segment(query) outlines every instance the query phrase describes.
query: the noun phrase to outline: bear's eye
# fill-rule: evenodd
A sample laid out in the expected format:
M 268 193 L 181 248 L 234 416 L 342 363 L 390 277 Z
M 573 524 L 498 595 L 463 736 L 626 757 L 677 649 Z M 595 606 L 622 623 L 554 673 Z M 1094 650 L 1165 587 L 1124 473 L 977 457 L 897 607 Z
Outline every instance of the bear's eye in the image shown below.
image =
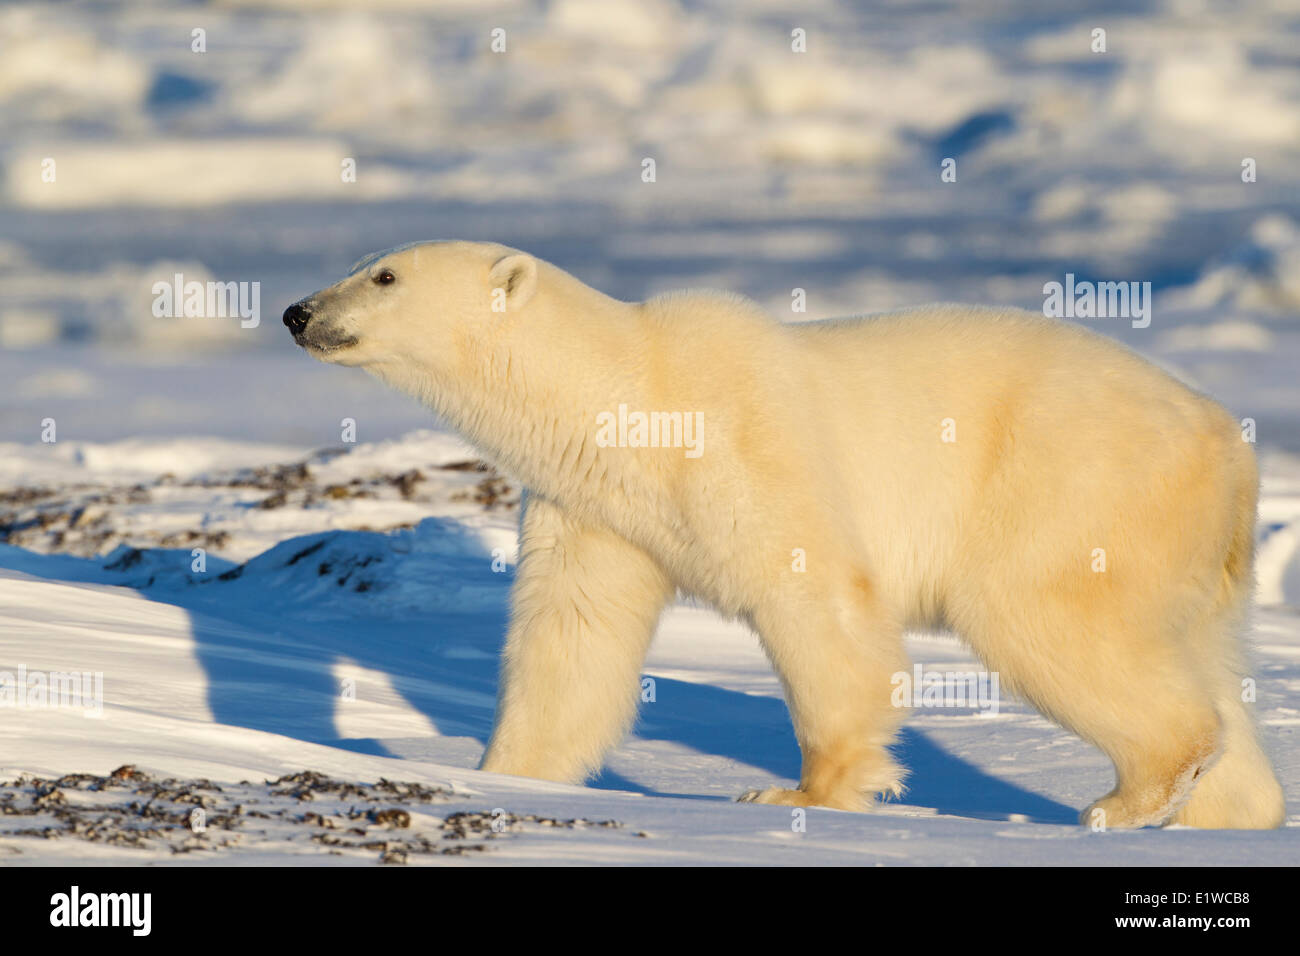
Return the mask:
M 376 274 L 373 281 L 378 284 L 385 285 L 393 283 L 396 277 L 390 270 L 385 269 Z

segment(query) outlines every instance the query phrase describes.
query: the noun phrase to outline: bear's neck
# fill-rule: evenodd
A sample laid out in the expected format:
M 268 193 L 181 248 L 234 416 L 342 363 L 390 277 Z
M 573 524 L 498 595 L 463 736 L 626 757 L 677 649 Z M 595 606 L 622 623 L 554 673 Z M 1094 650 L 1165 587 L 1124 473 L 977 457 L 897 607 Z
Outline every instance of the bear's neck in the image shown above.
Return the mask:
M 641 306 L 611 299 L 556 269 L 538 282 L 539 289 L 523 314 L 499 336 L 471 355 L 464 383 L 433 402 L 440 415 L 490 461 L 534 492 L 582 511 L 604 511 L 612 493 L 622 496 L 652 486 L 637 476 L 640 457 L 617 447 L 603 447 L 598 441 L 600 415 L 618 412 L 620 404 L 637 411 L 654 408 L 645 370 L 645 330 Z

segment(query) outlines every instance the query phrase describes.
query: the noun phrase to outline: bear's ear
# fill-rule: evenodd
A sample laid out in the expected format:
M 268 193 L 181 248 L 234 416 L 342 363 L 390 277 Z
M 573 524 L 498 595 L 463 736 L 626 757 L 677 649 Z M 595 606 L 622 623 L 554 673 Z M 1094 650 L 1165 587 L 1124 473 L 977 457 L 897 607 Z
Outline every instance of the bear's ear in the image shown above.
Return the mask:
M 514 311 L 523 307 L 534 293 L 537 281 L 537 263 L 531 256 L 524 254 L 511 254 L 500 259 L 493 266 L 490 273 L 490 282 L 492 290 L 503 289 L 507 310 Z

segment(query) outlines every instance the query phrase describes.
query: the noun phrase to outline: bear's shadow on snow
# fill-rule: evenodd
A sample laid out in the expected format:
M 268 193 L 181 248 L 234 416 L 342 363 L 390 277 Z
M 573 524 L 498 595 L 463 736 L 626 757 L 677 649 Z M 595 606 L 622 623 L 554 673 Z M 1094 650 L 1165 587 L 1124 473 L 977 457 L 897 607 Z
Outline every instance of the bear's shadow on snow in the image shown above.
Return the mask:
M 786 706 L 782 700 L 656 677 L 656 702 L 643 705 L 635 734 L 642 739 L 668 741 L 755 768 L 754 787 L 793 786 L 799 777 L 801 758 Z M 1074 824 L 1078 819 L 1078 810 L 993 776 L 943 749 L 921 730 L 904 726 L 891 750 L 898 761 L 910 771 L 901 805 L 932 808 L 941 814 L 1002 821 L 1018 813 L 1035 823 Z M 607 768 L 592 784 L 597 787 L 633 791 L 649 795 L 696 799 L 717 799 L 696 794 L 659 792 Z
M 306 609 L 290 599 L 282 582 L 266 585 L 235 573 L 205 585 L 157 586 L 103 570 L 106 561 L 42 555 L 0 546 L 0 566 L 46 578 L 133 586 L 143 597 L 182 608 L 189 616 L 195 659 L 205 674 L 207 703 L 214 721 L 365 754 L 397 757 L 377 738 L 340 736 L 339 727 L 349 705 L 340 692 L 339 666 L 358 668 L 357 696 L 365 697 L 368 672 L 378 672 L 411 707 L 429 719 L 441 737 L 470 738 L 485 746 L 491 730 L 497 680 L 497 661 L 505 631 L 509 574 L 496 575 L 501 597 L 470 613 L 437 613 L 424 620 L 385 618 L 367 612 L 368 601 L 382 600 L 382 594 L 352 595 Z M 663 741 L 755 769 L 751 786 L 793 785 L 799 776 L 800 756 L 786 708 L 781 700 L 655 676 L 655 701 L 642 705 L 634 735 L 642 741 Z M 1077 810 L 990 775 L 944 750 L 918 729 L 904 728 L 893 751 L 910 773 L 902 805 L 933 808 L 942 814 L 997 820 L 1017 813 L 1039 823 L 1075 823 Z M 715 795 L 661 792 L 641 780 L 616 758 L 624 773 L 607 768 L 592 783 L 593 787 L 688 799 L 723 800 Z M 444 567 L 443 573 L 481 577 L 490 556 L 464 556 L 464 568 Z M 288 554 L 300 554 L 323 536 L 314 535 L 281 543 Z M 353 532 L 329 532 L 333 545 L 344 544 Z M 176 560 L 189 561 L 189 552 L 177 550 Z

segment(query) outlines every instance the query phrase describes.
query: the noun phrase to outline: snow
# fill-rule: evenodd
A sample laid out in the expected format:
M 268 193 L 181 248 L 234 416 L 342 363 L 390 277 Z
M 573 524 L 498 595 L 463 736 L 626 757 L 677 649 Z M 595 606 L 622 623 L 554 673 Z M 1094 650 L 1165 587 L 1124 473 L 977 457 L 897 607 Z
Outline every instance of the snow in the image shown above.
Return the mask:
M 917 709 L 899 745 L 912 789 L 865 817 L 813 809 L 797 833 L 788 809 L 732 803 L 745 789 L 794 781 L 799 758 L 777 683 L 751 634 L 704 608 L 682 605 L 667 613 L 646 666 L 656 698 L 590 789 L 495 777 L 473 771 L 489 730 L 514 554 L 518 490 L 412 402 L 359 372 L 312 363 L 285 336 L 278 313 L 370 251 L 421 238 L 492 239 L 530 250 L 623 300 L 690 285 L 742 291 L 793 322 L 946 300 L 1042 307 L 1044 283 L 1063 279 L 1151 281 L 1156 300 L 1149 330 L 1103 319 L 1095 323 L 1255 423 L 1263 472 L 1255 620 L 1260 720 L 1289 794 L 1300 781 L 1300 171 L 1300 79 L 1295 4 L 1142 1 L 1091 14 L 1039 3 L 881 5 L 595 0 L 469 2 L 246 0 L 185 4 L 149 1 L 61 8 L 22 2 L 0 14 L 0 465 L 0 670 L 103 672 L 104 711 L 6 709 L 0 725 L 0 779 L 140 769 L 102 792 L 71 781 L 61 792 L 89 805 L 173 778 L 225 786 L 202 799 L 258 801 L 275 819 L 222 849 L 181 852 L 177 833 L 147 845 L 5 835 L 41 816 L 0 817 L 5 863 L 375 862 L 388 851 L 323 844 L 305 812 L 348 813 L 334 792 L 305 802 L 263 782 L 310 770 L 348 782 L 409 781 L 453 790 L 446 802 L 403 801 L 412 826 L 374 839 L 442 842 L 461 826 L 485 849 L 459 856 L 405 849 L 407 863 L 1263 863 L 1295 861 L 1296 815 L 1281 833 L 1091 833 L 1073 819 L 1112 783 L 1102 756 L 1014 700 L 989 717 L 969 708 Z M 260 282 L 260 321 L 154 317 L 152 287 L 179 272 L 189 281 Z M 948 634 L 911 634 L 908 650 L 929 669 L 970 670 L 969 653 Z M 499 809 L 520 819 L 492 837 L 447 817 Z M 939 162 L 957 159 L 957 183 L 939 182 Z M 31 782 L 0 790 L 23 802 L 37 792 Z M 790 52 L 792 29 L 807 30 L 807 54 Z M 1089 49 L 1096 27 L 1107 30 L 1107 54 Z M 207 53 L 191 52 L 193 29 L 206 30 Z M 806 290 L 807 312 L 790 311 L 794 288 Z M 490 52 L 495 28 L 506 30 L 507 52 Z M 656 159 L 656 182 L 640 181 L 644 158 Z

